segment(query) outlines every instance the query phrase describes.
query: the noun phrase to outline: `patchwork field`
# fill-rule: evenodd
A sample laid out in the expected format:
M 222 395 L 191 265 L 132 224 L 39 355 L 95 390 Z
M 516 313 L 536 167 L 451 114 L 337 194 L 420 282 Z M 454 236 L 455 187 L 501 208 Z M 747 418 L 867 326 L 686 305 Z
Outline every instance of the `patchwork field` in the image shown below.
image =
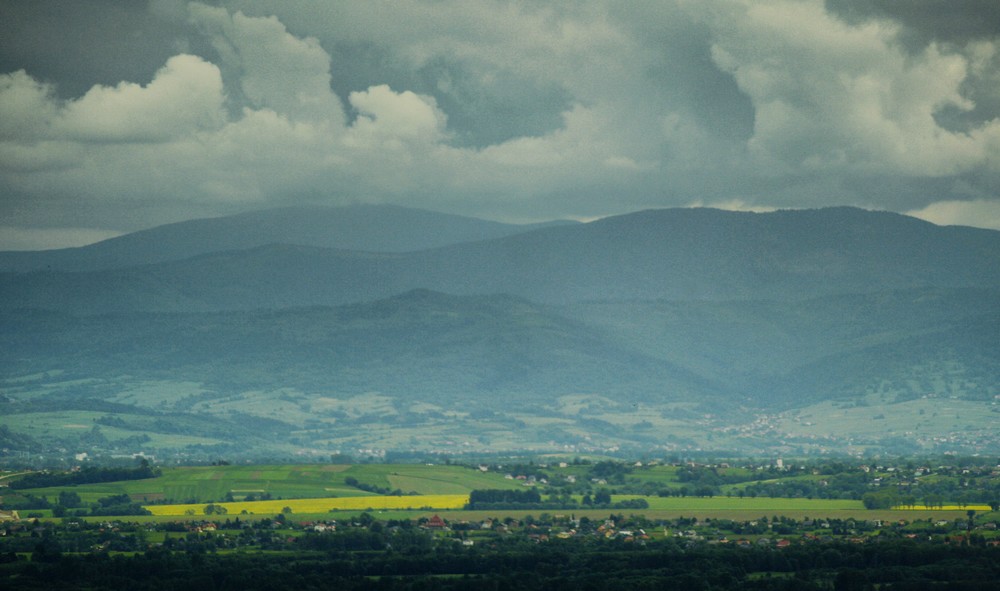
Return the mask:
M 71 488 L 86 502 L 95 502 L 98 498 L 110 495 L 127 494 L 136 502 L 147 503 L 167 499 L 192 504 L 218 502 L 230 496 L 235 501 L 243 500 L 249 495 L 277 500 L 355 497 L 375 497 L 378 489 L 391 491 L 398 490 L 407 495 L 467 495 L 476 488 L 514 488 L 520 486 L 497 473 L 485 473 L 468 467 L 441 465 L 342 465 L 306 464 L 294 465 L 209 466 L 163 468 L 161 477 L 151 479 L 80 485 Z M 30 492 L 39 496 L 57 497 L 62 487 L 35 489 Z M 357 485 L 348 484 L 349 479 Z M 359 485 L 373 490 L 364 490 Z
M 496 489 L 525 490 L 526 482 L 508 477 L 503 470 L 487 470 L 457 465 L 387 464 L 305 464 L 297 465 L 241 465 L 165 467 L 157 478 L 10 491 L 58 500 L 61 492 L 77 493 L 83 506 L 95 505 L 101 498 L 125 494 L 154 513 L 138 520 L 203 519 L 207 517 L 253 515 L 259 518 L 291 513 L 298 519 L 342 519 L 366 511 L 377 512 L 381 518 L 416 518 L 446 511 L 452 520 L 473 520 L 501 515 L 515 517 L 544 512 L 540 509 L 464 510 L 472 490 Z M 736 496 L 729 485 L 722 487 L 724 495 L 702 496 L 619 494 L 613 485 L 594 483 L 594 487 L 611 487 L 613 503 L 643 499 L 649 505 L 643 509 L 592 508 L 584 505 L 581 493 L 572 495 L 578 505 L 568 510 L 576 515 L 602 519 L 610 513 L 641 513 L 651 518 L 697 517 L 748 520 L 780 515 L 802 519 L 819 517 L 869 520 L 964 519 L 967 511 L 989 512 L 989 505 L 947 503 L 936 506 L 917 504 L 880 510 L 867 510 L 861 500 L 835 500 L 816 498 L 784 498 L 780 496 Z M 641 487 L 654 483 L 656 489 L 677 491 L 684 484 L 677 466 L 656 465 L 633 469 L 629 474 L 630 486 Z M 553 463 L 544 468 L 553 483 L 585 482 L 593 464 Z M 802 475 L 756 481 L 761 483 L 812 480 L 820 476 Z M 729 468 L 727 474 L 743 474 L 745 468 Z M 45 508 L 36 513 L 47 518 L 52 512 Z M 8 474 L 4 480 L 15 480 L 18 474 Z

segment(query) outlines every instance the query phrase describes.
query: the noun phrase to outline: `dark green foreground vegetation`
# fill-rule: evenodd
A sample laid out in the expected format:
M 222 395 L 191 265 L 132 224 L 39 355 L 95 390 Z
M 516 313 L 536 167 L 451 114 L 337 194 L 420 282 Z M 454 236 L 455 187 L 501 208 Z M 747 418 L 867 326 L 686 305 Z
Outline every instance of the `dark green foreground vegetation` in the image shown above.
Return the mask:
M 9 551 L 0 555 L 0 587 L 15 589 L 179 589 L 196 590 L 307 589 L 656 589 L 723 590 L 734 589 L 857 590 L 996 589 L 1000 578 L 1000 547 L 954 539 L 945 544 L 896 539 L 860 543 L 836 541 L 800 543 L 783 548 L 758 545 L 713 544 L 676 538 L 638 542 L 598 537 L 543 540 L 527 535 L 509 534 L 471 545 L 415 527 L 348 528 L 338 533 L 267 533 L 251 528 L 229 533 L 260 544 L 257 550 L 219 550 L 214 542 L 221 537 L 199 533 L 179 534 L 140 552 L 95 551 L 80 553 L 63 552 L 57 535 L 42 533 L 35 540 L 30 557 Z M 137 537 L 105 529 L 92 535 L 109 539 L 103 545 Z

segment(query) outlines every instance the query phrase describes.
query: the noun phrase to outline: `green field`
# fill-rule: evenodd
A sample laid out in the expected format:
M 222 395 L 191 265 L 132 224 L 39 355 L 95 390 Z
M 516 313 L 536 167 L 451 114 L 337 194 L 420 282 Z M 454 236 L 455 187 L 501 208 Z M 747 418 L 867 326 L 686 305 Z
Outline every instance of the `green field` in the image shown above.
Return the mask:
M 417 518 L 437 512 L 447 513 L 449 519 L 472 521 L 500 515 L 517 517 L 544 512 L 540 510 L 502 510 L 468 511 L 456 508 L 454 503 L 420 503 L 419 507 L 434 507 L 438 509 L 396 509 L 384 493 L 393 492 L 409 495 L 467 495 L 475 489 L 524 489 L 524 483 L 506 478 L 503 473 L 455 465 L 381 464 L 339 465 L 323 464 L 297 465 L 235 465 L 162 468 L 161 476 L 149 479 L 23 490 L 55 500 L 61 491 L 70 490 L 78 494 L 85 505 L 96 503 L 99 498 L 125 493 L 142 505 L 185 504 L 201 509 L 207 503 L 220 503 L 227 498 L 239 503 L 251 495 L 273 499 L 252 512 L 257 519 L 278 513 L 293 500 L 302 500 L 294 511 L 295 519 L 324 518 L 344 519 L 370 508 L 382 518 Z M 947 506 L 943 509 L 907 508 L 873 511 L 865 509 L 860 501 L 797 498 L 717 496 L 713 497 L 675 496 L 666 497 L 612 494 L 613 503 L 642 498 L 649 504 L 647 509 L 577 508 L 543 511 L 601 518 L 611 513 L 641 513 L 651 518 L 697 517 L 748 520 L 779 515 L 801 519 L 812 517 L 894 520 L 936 519 L 964 519 L 967 507 Z M 633 472 L 630 476 L 668 488 L 678 487 L 677 468 L 670 466 L 651 466 Z M 583 477 L 588 467 L 580 465 L 550 465 L 545 470 L 554 478 L 569 476 Z M 185 511 L 159 511 L 163 515 L 128 518 L 143 521 L 160 521 L 174 519 L 204 519 L 204 513 L 181 515 Z M 228 517 L 238 516 L 240 512 L 235 504 Z M 314 515 L 314 507 L 330 507 Z M 50 511 L 39 511 L 45 517 Z
M 153 502 L 168 499 L 178 502 L 202 503 L 222 500 L 229 494 L 237 501 L 251 494 L 258 496 L 267 495 L 274 499 L 290 499 L 369 496 L 375 494 L 347 484 L 346 479 L 353 478 L 362 484 L 387 489 L 426 495 L 467 494 L 477 488 L 515 488 L 519 485 L 495 473 L 485 473 L 468 467 L 443 465 L 337 465 L 307 464 L 302 465 L 203 466 L 163 468 L 161 477 L 151 479 L 82 485 L 71 487 L 85 503 L 95 502 L 98 498 L 110 495 L 127 494 L 136 502 Z M 30 489 L 32 494 L 54 498 L 64 487 Z

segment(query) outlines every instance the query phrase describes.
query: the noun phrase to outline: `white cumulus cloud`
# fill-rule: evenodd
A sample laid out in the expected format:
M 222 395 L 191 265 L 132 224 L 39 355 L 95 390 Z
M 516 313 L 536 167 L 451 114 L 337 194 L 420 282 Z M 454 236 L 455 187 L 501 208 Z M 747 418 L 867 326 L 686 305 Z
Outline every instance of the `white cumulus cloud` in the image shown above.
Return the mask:
M 950 131 L 939 125 L 934 115 L 946 107 L 968 112 L 974 106 L 960 91 L 971 67 L 968 58 L 932 43 L 916 56 L 908 54 L 898 39 L 900 26 L 879 20 L 850 26 L 827 13 L 821 0 L 771 0 L 760 2 L 723 3 L 710 23 L 714 33 L 713 60 L 731 74 L 755 105 L 755 129 L 749 146 L 758 156 L 787 164 L 790 171 L 837 170 L 929 176 L 957 174 L 999 161 L 994 141 L 1000 130 L 1000 121 L 989 122 L 966 133 Z
M 179 55 L 171 58 L 146 87 L 124 81 L 115 87 L 95 86 L 82 97 L 66 104 L 55 123 L 54 133 L 64 138 L 88 142 L 162 141 L 200 131 L 218 128 L 225 120 L 223 105 L 223 85 L 218 68 L 196 56 Z
M 439 110 L 433 97 L 418 95 L 410 91 L 395 92 L 387 85 L 378 85 L 363 91 L 350 93 L 349 100 L 351 106 L 358 111 L 358 116 L 352 126 L 352 142 L 363 144 L 369 141 L 380 142 L 397 142 L 401 140 L 428 142 L 436 142 L 445 138 L 446 116 Z

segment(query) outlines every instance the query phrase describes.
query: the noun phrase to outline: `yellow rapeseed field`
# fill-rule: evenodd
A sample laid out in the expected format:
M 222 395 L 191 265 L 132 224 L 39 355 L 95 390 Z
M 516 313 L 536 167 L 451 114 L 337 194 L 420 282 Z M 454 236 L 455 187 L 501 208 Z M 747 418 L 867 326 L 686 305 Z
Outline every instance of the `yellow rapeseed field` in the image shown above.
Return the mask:
M 469 495 L 415 495 L 413 496 L 376 496 L 272 500 L 241 502 L 215 503 L 216 507 L 223 507 L 228 515 L 238 515 L 245 511 L 251 514 L 278 514 L 287 506 L 294 513 L 323 513 L 335 510 L 353 510 L 382 509 L 391 510 L 428 508 L 437 509 L 460 509 L 469 502 Z M 155 515 L 168 516 L 203 515 L 207 503 L 194 504 L 154 505 L 145 506 Z
M 960 511 L 973 510 L 979 512 L 988 512 L 992 509 L 987 505 L 974 504 L 964 505 L 939 505 L 929 506 L 919 504 L 911 506 L 907 505 L 894 506 L 892 510 L 908 510 L 931 511 Z

